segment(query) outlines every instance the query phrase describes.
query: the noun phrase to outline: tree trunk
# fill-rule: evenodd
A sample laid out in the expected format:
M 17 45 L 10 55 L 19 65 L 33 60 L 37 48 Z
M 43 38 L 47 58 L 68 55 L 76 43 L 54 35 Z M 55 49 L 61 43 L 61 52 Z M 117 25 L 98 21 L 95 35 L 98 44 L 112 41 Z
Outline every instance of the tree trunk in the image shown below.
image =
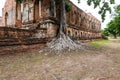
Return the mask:
M 69 50 L 67 51 L 76 50 L 82 49 L 81 45 L 80 45 L 76 43 L 72 40 L 68 37 L 70 36 L 67 36 L 65 32 L 66 32 L 66 15 L 65 4 L 65 0 L 61 0 L 61 4 L 60 2 L 61 7 L 60 10 L 61 8 L 60 15 L 60 24 L 58 33 L 57 38 L 55 38 L 49 43 L 48 43 L 46 48 L 39 52 L 57 53 L 63 53 L 63 51 L 65 51 Z
M 60 15 L 61 13 L 60 18 L 60 23 L 59 34 L 58 35 L 59 37 L 65 33 L 66 25 L 66 15 L 65 4 L 65 0 L 61 0 L 61 11 Z
M 55 5 L 55 0 L 51 0 L 50 3 L 51 3 L 50 6 L 51 4 L 50 10 L 51 8 L 50 15 L 50 16 L 55 17 L 56 15 L 55 11 L 56 13 Z
M 114 39 L 118 38 L 116 37 L 118 36 L 114 35 Z

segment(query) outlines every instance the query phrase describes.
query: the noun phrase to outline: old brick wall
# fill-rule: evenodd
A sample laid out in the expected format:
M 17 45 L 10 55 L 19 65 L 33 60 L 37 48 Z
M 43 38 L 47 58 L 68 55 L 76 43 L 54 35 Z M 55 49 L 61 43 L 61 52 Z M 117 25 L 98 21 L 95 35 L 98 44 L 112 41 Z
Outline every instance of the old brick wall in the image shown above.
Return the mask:
M 21 7 L 22 20 L 22 24 L 23 23 L 33 22 L 34 18 L 33 14 L 34 16 L 34 11 L 33 13 L 34 9 L 34 0 L 27 0 L 25 1 L 21 4 L 22 9 Z M 38 17 L 39 17 L 39 16 L 38 15 Z
M 2 17 L 0 17 L 0 26 L 2 26 Z
M 15 18 L 16 12 L 16 5 L 15 0 L 6 0 L 4 7 L 2 10 L 3 10 L 2 13 L 3 11 L 2 15 L 3 19 L 3 25 L 6 26 L 10 26 L 15 25 L 15 20 L 16 16 Z
M 34 22 L 38 22 L 43 19 L 46 18 L 48 18 L 50 15 L 50 0 L 45 0 L 47 1 L 39 0 L 41 1 L 37 0 L 27 0 L 23 2 L 22 1 L 21 8 L 22 12 L 21 10 L 22 18 L 22 23 L 25 24 L 26 22 L 26 24 Z M 18 6 L 17 10 L 19 8 Z M 21 12 L 17 13 L 18 14 Z
M 30 37 L 30 34 L 31 36 L 33 32 L 28 30 L 22 29 L 13 28 L 7 27 L 0 27 L 0 39 L 9 39 L 21 37 L 23 38 L 27 37 L 25 38 Z
M 101 22 L 91 14 L 90 13 L 86 13 L 79 8 L 71 2 L 70 1 L 71 7 L 71 11 L 66 13 L 67 24 L 69 25 L 67 29 L 67 34 L 70 35 L 71 38 L 82 39 L 91 39 L 100 38 L 101 36 Z
M 8 45 L 12 45 L 25 44 L 29 43 L 30 44 L 32 44 L 37 41 L 34 39 L 36 38 L 32 39 L 32 34 L 34 34 L 34 31 L 30 30 L 21 29 L 6 27 L 0 27 L 0 46 L 1 46 L 5 45 L 4 46 Z M 35 42 L 32 42 L 30 43 L 31 40 Z
M 42 18 L 49 17 L 50 15 L 50 0 L 45 0 L 47 1 L 42 1 L 41 6 L 41 10 Z
M 55 7 L 56 11 L 54 16 L 51 15 L 51 4 L 50 0 L 26 0 L 21 4 L 17 3 L 17 5 L 14 0 L 6 0 L 5 7 L 4 5 L 3 12 L 3 16 L 2 18 L 4 26 L 9 26 L 13 27 L 15 26 L 21 28 L 31 29 L 31 26 L 29 25 L 33 25 L 32 28 L 37 32 L 31 35 L 33 35 L 37 38 L 41 38 L 56 37 L 56 34 L 57 36 L 60 20 L 60 4 L 59 6 L 56 2 Z M 101 31 L 101 22 L 97 19 L 91 14 L 90 13 L 86 13 L 71 2 L 70 1 L 71 6 L 71 10 L 70 12 L 66 12 L 67 26 L 66 33 L 73 39 L 79 40 L 94 39 L 100 38 L 101 36 L 100 29 Z M 14 33 L 14 32 L 9 31 L 11 32 L 8 32 L 10 35 Z M 1 31 L 1 34 L 4 34 L 4 31 Z M 34 26 L 34 24 L 39 24 L 36 26 Z M 8 5 L 11 4 L 13 5 Z

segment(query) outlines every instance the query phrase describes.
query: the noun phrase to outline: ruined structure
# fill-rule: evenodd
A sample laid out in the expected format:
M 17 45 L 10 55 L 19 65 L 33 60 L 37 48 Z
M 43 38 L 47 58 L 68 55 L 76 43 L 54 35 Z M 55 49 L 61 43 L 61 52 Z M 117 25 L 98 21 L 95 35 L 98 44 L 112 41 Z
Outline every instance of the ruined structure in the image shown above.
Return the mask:
M 5 7 L 4 5 L 2 16 L 2 22 L 3 27 L 5 27 L 4 31 L 1 29 L 0 28 L 1 32 L 0 31 L 1 36 L 5 36 L 5 33 L 7 33 L 7 36 L 10 36 L 10 35 L 15 36 L 12 38 L 17 38 L 14 33 L 21 35 L 21 37 L 25 36 L 31 38 L 29 37 L 36 38 L 51 38 L 56 37 L 56 36 L 58 32 L 60 21 L 60 6 L 57 2 L 53 2 L 55 3 L 54 6 L 55 6 L 53 10 L 52 6 L 53 8 L 51 1 L 53 0 L 23 0 L 23 2 L 21 3 L 16 3 L 15 0 L 6 0 Z M 101 38 L 101 22 L 89 13 L 86 13 L 77 7 L 71 2 L 69 0 L 69 4 L 71 5 L 71 10 L 68 12 L 66 12 L 67 26 L 66 32 L 65 34 L 70 36 L 71 39 L 78 40 L 84 40 L 97 39 Z M 9 31 L 9 32 L 5 32 L 6 30 L 6 28 L 10 28 Z M 26 33 L 27 30 L 27 35 Z M 11 4 L 13 5 L 10 5 Z
M 0 15 L 0 26 L 2 26 L 2 17 Z

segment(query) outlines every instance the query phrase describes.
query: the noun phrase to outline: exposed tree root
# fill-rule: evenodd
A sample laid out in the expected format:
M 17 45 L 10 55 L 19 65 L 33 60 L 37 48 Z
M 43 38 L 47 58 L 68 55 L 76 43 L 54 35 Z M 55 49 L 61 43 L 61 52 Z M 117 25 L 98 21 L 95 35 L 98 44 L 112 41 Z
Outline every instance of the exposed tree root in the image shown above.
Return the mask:
M 59 30 L 58 34 L 59 32 L 59 37 L 55 39 L 53 39 L 48 45 L 47 43 L 47 47 L 41 51 L 39 52 L 52 53 L 63 53 L 64 51 L 67 52 L 65 51 L 77 50 L 82 49 L 84 48 L 80 45 L 82 44 L 78 44 L 76 43 L 63 33 L 66 31 L 66 15 L 65 4 L 65 0 L 61 0 L 60 5 L 61 3 L 60 14 L 60 25 Z M 52 2 L 52 6 L 54 6 L 54 1 L 50 1 Z
M 70 39 L 70 38 L 63 33 L 62 33 L 59 38 L 56 38 L 54 39 L 49 43 L 46 45 L 48 46 L 39 52 L 43 52 L 47 53 L 45 52 L 50 53 L 57 53 L 55 54 L 63 52 L 76 50 L 83 49 L 84 49 L 83 45 L 79 43 L 79 44 Z

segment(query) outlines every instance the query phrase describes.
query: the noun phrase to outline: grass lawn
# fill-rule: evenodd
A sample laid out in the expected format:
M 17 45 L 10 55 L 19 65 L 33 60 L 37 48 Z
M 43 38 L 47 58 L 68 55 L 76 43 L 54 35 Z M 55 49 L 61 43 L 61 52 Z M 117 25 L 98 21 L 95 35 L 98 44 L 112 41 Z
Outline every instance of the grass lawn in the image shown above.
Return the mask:
M 96 41 L 90 42 L 89 44 L 95 47 L 101 47 L 106 44 L 110 43 L 112 41 L 106 40 L 98 40 Z
M 100 41 L 96 41 L 88 43 L 87 45 L 89 45 L 93 48 L 82 50 L 80 50 L 76 52 L 67 52 L 61 55 L 49 54 L 50 55 L 41 54 L 40 55 L 39 50 L 37 50 L 30 52 L 22 52 L 18 54 L 16 53 L 17 54 L 0 55 L 0 80 L 120 80 L 120 43 L 115 43 L 111 41 L 105 40 L 98 40 Z M 98 47 L 104 47 L 102 48 L 98 49 L 100 48 Z M 97 50 L 95 50 L 96 48 L 97 46 Z

